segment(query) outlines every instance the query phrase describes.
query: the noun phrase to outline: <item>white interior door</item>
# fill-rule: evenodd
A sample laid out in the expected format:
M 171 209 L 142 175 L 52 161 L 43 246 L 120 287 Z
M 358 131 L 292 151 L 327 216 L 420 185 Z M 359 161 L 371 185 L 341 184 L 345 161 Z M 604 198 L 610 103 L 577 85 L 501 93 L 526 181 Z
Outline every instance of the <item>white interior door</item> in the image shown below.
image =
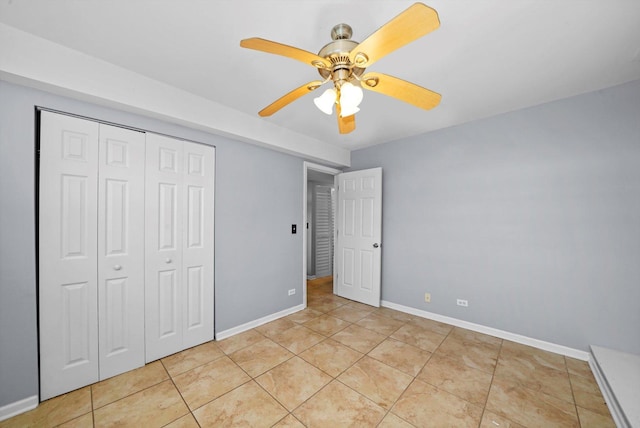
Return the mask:
M 181 348 L 183 339 L 182 318 L 182 254 L 183 230 L 182 226 L 183 206 L 182 178 L 183 166 L 181 141 L 155 134 L 147 133 L 146 138 L 146 202 L 145 251 L 146 255 L 145 268 L 145 312 L 146 362 L 153 361 L 175 352 Z
M 144 365 L 144 218 L 144 196 L 145 134 L 141 132 L 100 124 L 99 141 L 98 230 L 98 259 L 99 371 L 101 380 Z
M 182 256 L 183 264 L 182 276 L 183 290 L 183 349 L 212 340 L 214 336 L 214 232 L 214 181 L 215 149 L 212 147 L 184 141 L 183 146 L 184 176 L 183 185 L 185 200 L 183 206 L 184 231 L 182 244 L 183 252 Z
M 343 297 L 377 307 L 380 305 L 381 229 L 382 185 L 382 168 L 377 168 L 338 174 L 336 179 L 338 184 L 338 207 L 336 257 L 336 273 L 334 277 L 337 284 L 336 291 L 338 295 Z
M 97 381 L 99 377 L 98 366 L 97 262 L 97 231 L 98 123 L 47 112 L 41 112 L 40 176 L 39 185 L 39 317 L 41 401 Z

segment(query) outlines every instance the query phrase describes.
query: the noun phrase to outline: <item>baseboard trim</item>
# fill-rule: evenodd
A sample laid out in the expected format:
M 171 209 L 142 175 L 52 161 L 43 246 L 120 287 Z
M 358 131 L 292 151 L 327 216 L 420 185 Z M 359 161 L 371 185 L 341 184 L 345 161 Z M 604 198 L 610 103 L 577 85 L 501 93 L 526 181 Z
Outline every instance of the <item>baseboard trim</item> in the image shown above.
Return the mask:
M 382 300 L 381 305 L 385 307 L 421 317 L 448 324 L 507 340 L 570 357 L 585 361 L 590 361 L 590 354 L 587 352 L 548 342 L 489 327 L 454 318 L 433 313 Z
M 591 370 L 602 393 L 608 408 L 615 423 L 617 428 L 631 428 L 632 426 L 624 411 L 599 362 L 594 350 L 594 346 L 591 346 L 591 356 L 589 363 Z
M 267 316 L 246 323 L 226 330 L 215 333 L 215 340 L 221 340 L 249 330 L 259 326 L 278 319 L 307 308 L 305 303 L 289 308 Z
M 36 408 L 39 403 L 38 396 L 34 395 L 10 404 L 0 407 L 0 421 L 5 420 L 17 415 Z

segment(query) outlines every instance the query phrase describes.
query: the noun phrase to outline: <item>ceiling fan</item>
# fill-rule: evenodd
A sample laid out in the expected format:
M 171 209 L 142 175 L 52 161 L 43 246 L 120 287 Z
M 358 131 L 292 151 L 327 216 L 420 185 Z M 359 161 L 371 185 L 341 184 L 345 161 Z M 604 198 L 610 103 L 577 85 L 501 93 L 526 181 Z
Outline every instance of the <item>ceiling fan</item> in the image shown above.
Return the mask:
M 344 134 L 351 132 L 355 129 L 355 114 L 363 97 L 362 88 L 393 97 L 424 109 L 431 109 L 440 103 L 441 95 L 417 85 L 383 73 L 371 72 L 364 74 L 365 69 L 386 55 L 399 48 L 438 28 L 440 24 L 437 11 L 421 3 L 415 3 L 376 31 L 360 43 L 351 40 L 352 30 L 348 24 L 339 24 L 333 27 L 331 35 L 333 41 L 324 46 L 317 55 L 301 49 L 260 38 L 243 39 L 240 43 L 242 47 L 284 56 L 309 64 L 317 69 L 323 80 L 315 80 L 298 87 L 277 100 L 259 112 L 262 117 L 269 116 L 304 95 L 317 89 L 325 83 L 332 81 L 334 86 L 315 99 L 316 106 L 325 113 L 332 114 L 334 104 L 337 112 L 339 133 Z

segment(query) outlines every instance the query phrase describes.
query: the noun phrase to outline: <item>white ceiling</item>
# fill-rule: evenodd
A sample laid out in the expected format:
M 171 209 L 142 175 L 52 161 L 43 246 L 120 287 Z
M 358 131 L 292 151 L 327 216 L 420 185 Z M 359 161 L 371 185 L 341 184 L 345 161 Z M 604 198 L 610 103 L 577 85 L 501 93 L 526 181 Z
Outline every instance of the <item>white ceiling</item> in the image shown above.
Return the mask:
M 366 91 L 354 133 L 339 135 L 335 117 L 326 116 L 314 107 L 311 93 L 263 120 L 318 141 L 353 149 L 369 146 L 631 81 L 640 78 L 640 0 L 555 0 L 436 0 L 424 2 L 438 11 L 442 27 L 380 60 L 369 69 L 402 78 L 443 94 L 441 105 L 427 112 L 383 95 Z M 296 87 L 319 77 L 313 68 L 288 58 L 240 48 L 241 38 L 261 37 L 314 52 L 330 41 L 330 29 L 343 21 L 354 28 L 353 40 L 361 41 L 414 2 L 401 0 L 353 0 L 349 1 L 251 0 L 101 0 L 0 0 L 0 22 L 253 116 L 265 106 Z

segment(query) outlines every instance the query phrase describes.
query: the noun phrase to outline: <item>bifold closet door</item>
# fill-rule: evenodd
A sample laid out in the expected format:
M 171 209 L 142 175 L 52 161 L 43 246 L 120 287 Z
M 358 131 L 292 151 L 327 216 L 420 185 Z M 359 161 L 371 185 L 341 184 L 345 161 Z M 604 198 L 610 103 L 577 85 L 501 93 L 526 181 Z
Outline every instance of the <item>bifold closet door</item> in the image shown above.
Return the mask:
M 145 133 L 102 124 L 99 131 L 99 148 L 98 225 L 98 300 L 99 368 L 100 380 L 143 366 L 145 362 L 144 355 L 144 202 Z
M 183 151 L 185 171 L 183 185 L 185 196 L 183 208 L 183 282 L 184 286 L 183 297 L 183 349 L 187 348 L 212 340 L 214 336 L 214 183 L 215 148 L 195 143 L 184 142 Z
M 95 382 L 99 379 L 98 345 L 97 266 L 97 237 L 98 137 L 99 127 L 97 123 L 42 111 L 41 116 L 39 203 L 39 316 L 41 401 Z
M 41 112 L 39 215 L 39 314 L 41 400 L 46 399 L 144 365 L 144 177 L 145 145 L 143 133 L 49 112 Z
M 147 133 L 146 194 L 146 288 L 145 296 L 146 338 L 146 361 L 148 362 L 213 339 L 213 208 L 214 148 L 154 134 Z

